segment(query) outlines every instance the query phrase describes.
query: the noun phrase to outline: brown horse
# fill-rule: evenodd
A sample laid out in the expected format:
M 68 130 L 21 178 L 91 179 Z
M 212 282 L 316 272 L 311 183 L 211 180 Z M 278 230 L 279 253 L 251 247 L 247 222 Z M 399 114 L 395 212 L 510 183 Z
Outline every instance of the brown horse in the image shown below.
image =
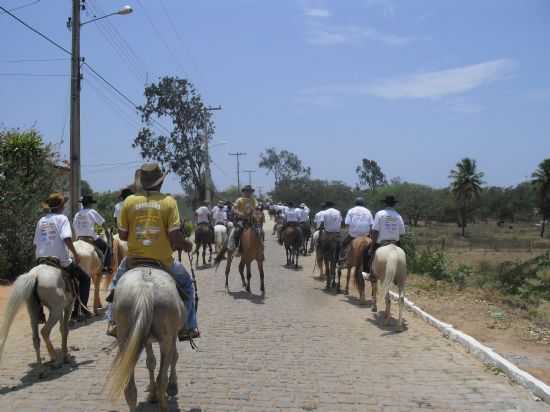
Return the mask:
M 319 235 L 318 246 L 319 255 L 322 257 L 326 280 L 326 289 L 328 290 L 331 288 L 336 287 L 338 292 L 340 291 L 340 277 L 336 285 L 336 267 L 338 259 L 340 247 L 340 232 L 332 233 L 321 230 Z
M 288 225 L 285 229 L 281 234 L 281 239 L 282 239 L 286 254 L 286 259 L 287 261 L 286 266 L 289 267 L 293 265 L 297 270 L 299 266 L 298 261 L 302 244 L 303 235 L 300 227 L 292 225 Z
M 250 294 L 251 290 L 250 285 L 251 273 L 251 263 L 256 259 L 260 276 L 261 285 L 260 289 L 263 295 L 265 295 L 264 274 L 263 263 L 264 259 L 264 250 L 262 224 L 263 224 L 263 213 L 260 214 L 254 213 L 249 221 L 245 222 L 245 226 L 240 236 L 240 247 L 241 259 L 239 263 L 239 271 L 243 286 Z M 230 270 L 234 251 L 229 251 L 226 245 L 216 257 L 214 262 L 217 269 L 226 252 L 227 250 L 227 259 L 225 273 L 226 276 L 225 285 L 226 290 L 229 291 L 228 280 Z M 244 269 L 246 266 L 247 276 L 246 281 L 244 275 Z
M 212 260 L 212 244 L 214 240 L 212 231 L 209 225 L 205 223 L 202 223 L 197 226 L 195 233 L 195 242 L 196 266 L 199 262 L 199 252 L 202 245 L 202 255 L 203 265 L 206 265 L 206 248 L 209 247 L 209 258 L 208 263 L 211 264 Z
M 358 290 L 361 304 L 365 302 L 365 281 L 361 272 L 365 271 L 365 255 L 368 251 L 372 242 L 371 238 L 368 236 L 362 236 L 356 238 L 351 242 L 346 261 L 345 266 L 347 269 L 347 279 L 346 283 L 345 294 L 349 294 L 350 276 L 353 268 L 354 273 L 353 278 L 355 286 Z M 374 282 L 374 278 L 372 278 L 372 282 Z

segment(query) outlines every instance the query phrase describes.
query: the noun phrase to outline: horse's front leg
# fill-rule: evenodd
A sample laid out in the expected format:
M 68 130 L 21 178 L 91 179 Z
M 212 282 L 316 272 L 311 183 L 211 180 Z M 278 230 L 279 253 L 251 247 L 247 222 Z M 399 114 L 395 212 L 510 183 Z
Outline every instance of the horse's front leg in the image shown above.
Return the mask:
M 385 296 L 384 298 L 385 302 L 384 324 L 384 325 L 388 325 L 390 321 L 391 313 L 391 301 L 390 296 L 388 291 Z
M 374 280 L 371 280 L 372 292 L 372 302 L 373 300 L 372 312 L 377 313 L 377 302 L 378 286 L 378 282 L 375 278 Z
M 257 263 L 260 276 L 261 286 L 260 290 L 261 290 L 263 296 L 265 294 L 264 275 L 263 261 L 259 260 L 258 259 Z
M 210 243 L 208 244 L 209 250 L 209 259 L 208 261 L 210 265 L 212 261 L 212 243 Z
M 242 282 L 243 288 L 247 289 L 248 291 L 248 287 L 245 280 L 244 274 L 244 270 L 245 264 L 243 259 L 241 257 L 241 261 L 239 263 L 239 267 L 238 267 Z
M 167 394 L 168 382 L 168 370 L 173 361 L 173 353 L 175 349 L 175 338 L 166 337 L 163 341 L 159 342 L 161 357 L 160 366 L 156 381 L 157 393 L 159 404 L 159 408 L 160 412 L 168 412 Z
M 247 285 L 246 289 L 248 293 L 251 293 L 251 262 L 249 262 L 244 266 L 246 266 L 247 276 Z
M 177 376 L 176 367 L 179 356 L 176 345 L 174 345 L 173 356 L 172 361 L 170 367 L 170 373 L 167 390 L 167 396 L 173 397 L 177 395 L 178 391 Z
M 228 252 L 227 255 L 226 267 L 225 272 L 225 276 L 226 280 L 225 281 L 225 285 L 226 291 L 229 291 L 228 280 L 229 275 L 233 256 L 231 252 Z
M 137 389 L 135 384 L 135 380 L 134 373 L 133 370 L 130 376 L 129 381 L 124 391 L 125 396 L 130 412 L 135 412 L 137 408 Z
M 207 243 L 203 244 L 202 254 L 203 266 L 206 266 L 206 252 L 207 244 L 205 244 Z
M 101 308 L 100 294 L 101 276 L 101 272 L 97 273 L 95 273 L 92 277 L 92 278 L 94 285 L 94 296 L 93 311 L 94 315 L 98 315 L 99 313 L 99 308 Z

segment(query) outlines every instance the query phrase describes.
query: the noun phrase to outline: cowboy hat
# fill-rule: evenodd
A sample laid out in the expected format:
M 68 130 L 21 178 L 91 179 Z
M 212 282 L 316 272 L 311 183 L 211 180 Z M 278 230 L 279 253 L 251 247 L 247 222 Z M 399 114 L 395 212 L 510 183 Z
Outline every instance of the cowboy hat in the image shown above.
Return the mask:
M 81 198 L 80 203 L 85 204 L 94 204 L 98 202 L 93 198 L 93 195 L 83 195 Z
M 158 163 L 145 163 L 136 171 L 135 178 L 135 186 L 144 190 L 151 190 L 157 187 L 162 184 L 168 172 L 163 173 Z
M 224 201 L 223 200 L 219 200 L 217 203 L 218 206 L 223 206 L 224 205 Z
M 241 189 L 241 192 L 249 192 L 251 193 L 255 191 L 254 188 L 251 187 L 253 186 L 247 185 L 245 186 Z
M 364 198 L 360 197 L 357 197 L 355 200 L 355 205 L 360 206 L 364 206 L 365 204 Z
M 330 207 L 334 207 L 335 205 L 336 204 L 332 201 L 326 201 L 325 203 L 325 207 L 330 208 Z
M 49 195 L 47 199 L 43 202 L 42 203 L 42 207 L 45 209 L 54 209 L 63 207 L 68 198 L 63 195 L 63 193 L 58 192 L 54 192 Z
M 383 201 L 385 205 L 391 206 L 396 205 L 394 204 L 399 203 L 398 202 L 393 195 L 389 195 L 385 197 Z
M 133 194 L 133 192 L 132 188 L 128 187 L 124 188 L 120 191 L 120 193 L 119 198 L 124 199 L 129 196 Z

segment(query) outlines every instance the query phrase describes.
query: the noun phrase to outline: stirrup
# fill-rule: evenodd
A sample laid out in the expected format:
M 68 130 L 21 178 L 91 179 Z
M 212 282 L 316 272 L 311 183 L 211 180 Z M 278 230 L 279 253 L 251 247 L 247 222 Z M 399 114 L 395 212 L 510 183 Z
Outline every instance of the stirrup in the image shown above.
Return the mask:
M 191 330 L 187 329 L 183 329 L 178 332 L 178 340 L 181 341 L 193 341 L 193 339 L 197 339 L 200 338 L 200 332 L 197 327 L 197 329 Z

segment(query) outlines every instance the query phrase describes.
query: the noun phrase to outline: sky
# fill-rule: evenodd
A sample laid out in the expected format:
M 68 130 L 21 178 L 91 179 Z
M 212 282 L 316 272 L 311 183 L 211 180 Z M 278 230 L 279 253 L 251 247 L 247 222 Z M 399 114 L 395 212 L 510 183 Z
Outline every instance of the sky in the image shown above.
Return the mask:
M 87 0 L 82 21 L 131 5 L 135 12 L 125 16 L 114 16 L 82 27 L 81 52 L 87 63 L 136 103 L 142 104 L 144 85 L 167 75 L 189 78 L 208 105 L 223 107 L 213 115 L 217 130 L 211 145 L 213 180 L 219 189 L 236 183 L 236 161 L 228 152 L 247 152 L 241 159 L 241 169 L 253 169 L 253 184 L 265 191 L 273 188 L 273 178 L 257 167 L 260 153 L 269 147 L 294 151 L 311 170 L 313 177 L 357 184 L 355 169 L 363 157 L 376 160 L 388 177 L 440 187 L 448 185 L 448 173 L 463 156 L 476 159 L 488 185 L 514 185 L 528 178 L 542 159 L 550 157 L 550 2 L 545 0 L 463 0 L 459 1 L 429 0 L 330 0 L 200 0 Z M 48 142 L 53 143 L 63 157 L 68 158 L 69 57 L 8 16 L 0 12 L 0 128 L 37 128 Z M 131 147 L 140 125 L 138 113 L 91 73 L 84 68 L 81 110 L 82 175 L 96 191 L 117 190 L 129 183 L 140 162 L 139 152 Z M 10 9 L 31 4 L 13 13 L 70 50 L 70 33 L 65 24 L 72 4 L 69 0 L 0 0 L 0 5 Z M 171 175 L 164 190 L 174 193 L 181 192 L 176 176 Z M 240 181 L 249 182 L 244 173 Z

